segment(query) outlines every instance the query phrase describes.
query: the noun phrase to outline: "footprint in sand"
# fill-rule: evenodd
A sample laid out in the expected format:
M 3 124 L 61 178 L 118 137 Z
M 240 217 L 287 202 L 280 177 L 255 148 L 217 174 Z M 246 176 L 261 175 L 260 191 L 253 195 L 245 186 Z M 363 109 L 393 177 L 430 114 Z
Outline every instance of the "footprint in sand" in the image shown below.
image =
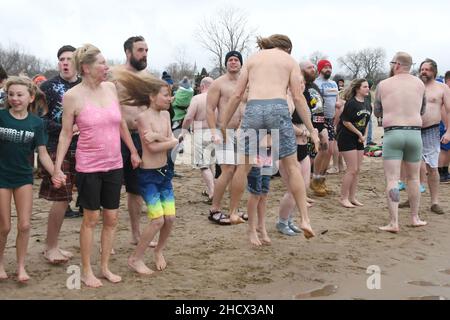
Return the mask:
M 297 294 L 294 298 L 295 299 L 305 299 L 312 298 L 325 297 L 330 296 L 334 294 L 338 291 L 338 286 L 334 285 L 327 285 L 319 289 L 304 293 Z
M 450 275 L 450 269 L 446 269 L 448 270 L 440 270 L 439 272 L 449 275 Z

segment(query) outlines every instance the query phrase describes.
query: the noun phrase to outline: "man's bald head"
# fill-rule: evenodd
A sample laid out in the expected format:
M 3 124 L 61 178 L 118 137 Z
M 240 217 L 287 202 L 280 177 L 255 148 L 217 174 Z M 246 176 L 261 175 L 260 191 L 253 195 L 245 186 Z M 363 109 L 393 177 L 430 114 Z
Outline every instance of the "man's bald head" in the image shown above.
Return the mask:
M 398 52 L 394 57 L 394 62 L 398 62 L 405 70 L 406 68 L 409 72 L 413 64 L 412 56 L 405 52 Z
M 314 82 L 317 76 L 315 66 L 311 61 L 307 60 L 306 61 L 302 61 L 300 64 L 300 68 L 304 77 L 306 82 L 309 83 L 310 83 Z
M 200 89 L 202 93 L 207 91 L 214 80 L 210 77 L 206 77 L 202 79 L 200 83 Z

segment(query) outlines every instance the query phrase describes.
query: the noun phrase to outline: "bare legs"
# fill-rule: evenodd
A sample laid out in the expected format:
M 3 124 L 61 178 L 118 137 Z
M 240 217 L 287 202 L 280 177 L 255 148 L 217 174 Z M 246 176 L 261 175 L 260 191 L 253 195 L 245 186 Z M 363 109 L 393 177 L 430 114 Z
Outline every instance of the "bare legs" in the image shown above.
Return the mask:
M 100 217 L 100 211 L 93 211 L 85 208 L 84 211 L 83 220 L 80 233 L 80 241 L 82 265 L 82 272 L 81 279 L 86 286 L 95 288 L 103 286 L 101 282 L 94 274 L 91 265 L 91 258 L 93 239 L 93 234 Z M 121 281 L 120 277 L 110 272 L 109 267 L 109 262 L 117 221 L 118 210 L 103 210 L 103 226 L 101 238 L 101 246 L 102 250 L 101 257 L 101 266 L 102 276 L 111 282 L 116 283 Z
M 221 210 L 221 202 L 227 187 L 232 180 L 236 170 L 236 166 L 232 165 L 220 165 L 222 172 L 219 178 L 216 180 L 214 190 L 213 201 L 211 211 L 217 211 Z
M 4 267 L 4 251 L 6 247 L 7 237 L 11 228 L 11 198 L 14 197 L 18 219 L 17 227 L 18 231 L 16 242 L 17 270 L 17 277 L 19 282 L 27 282 L 30 278 L 25 269 L 25 261 L 30 234 L 30 224 L 32 209 L 32 200 L 33 194 L 32 185 L 26 185 L 16 189 L 0 189 L 0 280 L 7 279 L 8 277 Z
M 306 192 L 304 182 L 297 165 L 297 159 L 296 155 L 292 155 L 281 160 L 281 164 L 285 166 L 288 178 L 288 190 L 293 194 L 296 204 L 299 209 L 302 221 L 301 224 L 301 228 L 304 232 L 305 238 L 310 238 L 315 235 L 311 227 L 307 211 L 306 198 Z M 233 178 L 230 207 L 230 220 L 233 217 L 238 217 L 237 212 L 241 198 L 247 183 L 247 176 L 252 166 L 249 162 L 249 160 L 247 156 L 244 163 L 239 165 Z
M 131 228 L 132 236 L 131 244 L 135 245 L 139 242 L 140 236 L 140 218 L 142 207 L 143 201 L 141 196 L 131 193 L 127 193 L 127 202 L 130 219 Z
M 352 151 L 341 152 L 344 158 L 347 165 L 347 170 L 343 178 L 341 189 L 341 193 L 340 200 L 341 205 L 347 208 L 354 208 L 357 206 L 362 206 L 363 204 L 359 202 L 356 198 L 356 191 L 358 176 L 362 162 L 363 158 L 363 151 L 351 150 Z
M 4 253 L 6 246 L 7 241 L 7 237 L 11 229 L 11 206 L 12 190 L 8 189 L 0 189 L 0 280 L 4 280 L 8 278 L 7 274 L 4 267 Z
M 61 201 L 57 202 L 54 202 L 49 212 L 47 230 L 46 246 L 44 254 L 45 257 L 50 263 L 55 264 L 64 263 L 68 261 L 72 256 L 72 254 L 66 251 L 62 251 L 58 246 L 58 239 L 62 225 L 64 220 L 65 212 L 68 206 L 68 201 Z
M 139 274 L 146 275 L 150 275 L 154 272 L 144 264 L 144 254 L 150 243 L 159 231 L 160 232 L 158 244 L 154 252 L 155 262 L 157 270 L 163 270 L 168 266 L 162 253 L 166 245 L 175 220 L 175 216 L 167 216 L 151 220 L 151 221 L 146 227 L 143 232 L 140 240 L 133 254 L 128 258 L 128 265 Z
M 395 233 L 399 233 L 398 214 L 398 207 L 400 200 L 400 192 L 398 188 L 398 182 L 400 175 L 401 160 L 384 160 L 384 168 L 387 184 L 386 192 L 388 205 L 391 218 L 390 224 L 384 227 L 380 227 L 380 230 Z M 419 189 L 420 181 L 419 174 L 420 176 L 420 162 L 414 163 L 405 162 L 405 171 L 408 181 L 408 196 L 411 208 L 412 225 L 418 227 L 426 225 L 426 222 L 420 220 L 418 213 L 420 201 L 420 193 Z
M 212 170 L 209 168 L 205 168 L 207 169 L 201 169 L 201 172 L 202 178 L 207 188 L 207 192 L 209 197 L 211 198 L 214 194 L 214 176 Z

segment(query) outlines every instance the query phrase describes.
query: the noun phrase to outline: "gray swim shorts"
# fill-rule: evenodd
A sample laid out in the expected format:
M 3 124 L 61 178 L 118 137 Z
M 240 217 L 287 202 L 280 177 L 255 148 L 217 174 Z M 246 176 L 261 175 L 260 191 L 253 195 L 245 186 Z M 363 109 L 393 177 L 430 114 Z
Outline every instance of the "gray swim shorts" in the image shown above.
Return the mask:
M 256 156 L 259 149 L 259 143 L 267 134 L 271 134 L 272 142 L 272 154 L 275 159 L 282 159 L 297 153 L 297 146 L 294 129 L 286 100 L 280 99 L 274 99 L 270 100 L 254 100 L 248 101 L 242 122 L 239 136 L 238 147 L 239 153 L 248 156 Z
M 439 125 L 435 125 L 430 127 L 422 129 L 421 133 L 423 145 L 423 153 L 422 157 L 423 161 L 427 164 L 432 168 L 438 168 L 438 165 L 441 146 L 440 141 L 441 140 L 440 136 L 440 132 Z

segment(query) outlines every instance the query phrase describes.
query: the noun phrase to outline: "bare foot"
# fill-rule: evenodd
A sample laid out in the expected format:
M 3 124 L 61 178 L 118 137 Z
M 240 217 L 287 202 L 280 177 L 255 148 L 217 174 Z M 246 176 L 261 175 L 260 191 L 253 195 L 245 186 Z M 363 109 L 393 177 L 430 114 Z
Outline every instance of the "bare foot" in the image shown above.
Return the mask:
M 60 248 L 59 247 L 59 252 L 67 258 L 69 259 L 73 258 L 73 254 L 71 252 L 64 250 Z
M 339 202 L 343 207 L 348 208 L 355 208 L 356 206 L 351 203 L 348 199 L 342 200 L 344 199 L 339 199 Z
M 316 202 L 312 199 L 308 197 L 307 197 L 306 201 L 309 203 L 314 203 Z
M 156 253 L 155 251 L 155 259 L 156 269 L 160 271 L 166 270 L 167 264 L 163 255 L 161 254 L 163 253 Z
M 355 199 L 350 201 L 350 202 L 352 202 L 350 203 L 356 206 L 360 206 L 360 207 L 364 206 L 364 204 Z
M 248 231 L 248 234 L 250 242 L 253 246 L 258 247 L 262 246 L 262 244 L 258 237 L 257 233 L 254 231 Z
M 309 223 L 302 222 L 302 225 L 301 223 L 300 228 L 304 233 L 305 238 L 308 239 L 312 238 L 316 235 L 315 234 L 312 229 Z
M 245 220 L 240 217 L 236 214 L 231 214 L 229 218 L 231 225 L 235 225 L 245 223 Z
M 268 235 L 266 231 L 262 231 L 261 234 L 261 241 L 263 245 L 271 246 L 270 245 L 272 244 L 271 240 Z
M 400 230 L 398 226 L 394 226 L 392 223 L 388 225 L 383 227 L 379 227 L 379 230 L 388 232 L 393 233 L 398 233 Z
M 420 218 L 418 217 L 414 217 L 412 220 L 412 227 L 417 227 L 415 228 L 422 227 L 427 225 L 429 224 L 425 221 L 420 220 Z
M 3 265 L 0 265 L 0 280 L 4 280 L 8 279 L 8 276 L 5 270 Z
M 122 278 L 120 276 L 113 274 L 110 270 L 106 270 L 102 272 L 102 276 L 106 279 L 113 283 L 118 283 L 122 281 Z
M 53 249 L 52 249 L 44 251 L 44 256 L 45 258 L 49 263 L 54 265 L 63 264 L 67 262 L 68 262 L 69 258 L 67 256 L 63 255 L 61 251 L 57 248 Z
M 17 273 L 17 277 L 18 281 L 22 283 L 26 283 L 30 278 L 25 269 L 23 268 L 19 268 Z
M 306 203 L 307 208 L 312 208 L 313 206 L 311 203 L 307 202 Z
M 133 270 L 138 273 L 142 275 L 151 275 L 155 272 L 154 271 L 147 267 L 143 261 L 141 260 L 137 260 L 131 256 L 128 259 L 128 266 Z
M 94 288 L 98 288 L 103 286 L 102 282 L 92 274 L 88 274 L 90 275 L 83 276 L 82 275 L 81 280 L 87 287 Z

